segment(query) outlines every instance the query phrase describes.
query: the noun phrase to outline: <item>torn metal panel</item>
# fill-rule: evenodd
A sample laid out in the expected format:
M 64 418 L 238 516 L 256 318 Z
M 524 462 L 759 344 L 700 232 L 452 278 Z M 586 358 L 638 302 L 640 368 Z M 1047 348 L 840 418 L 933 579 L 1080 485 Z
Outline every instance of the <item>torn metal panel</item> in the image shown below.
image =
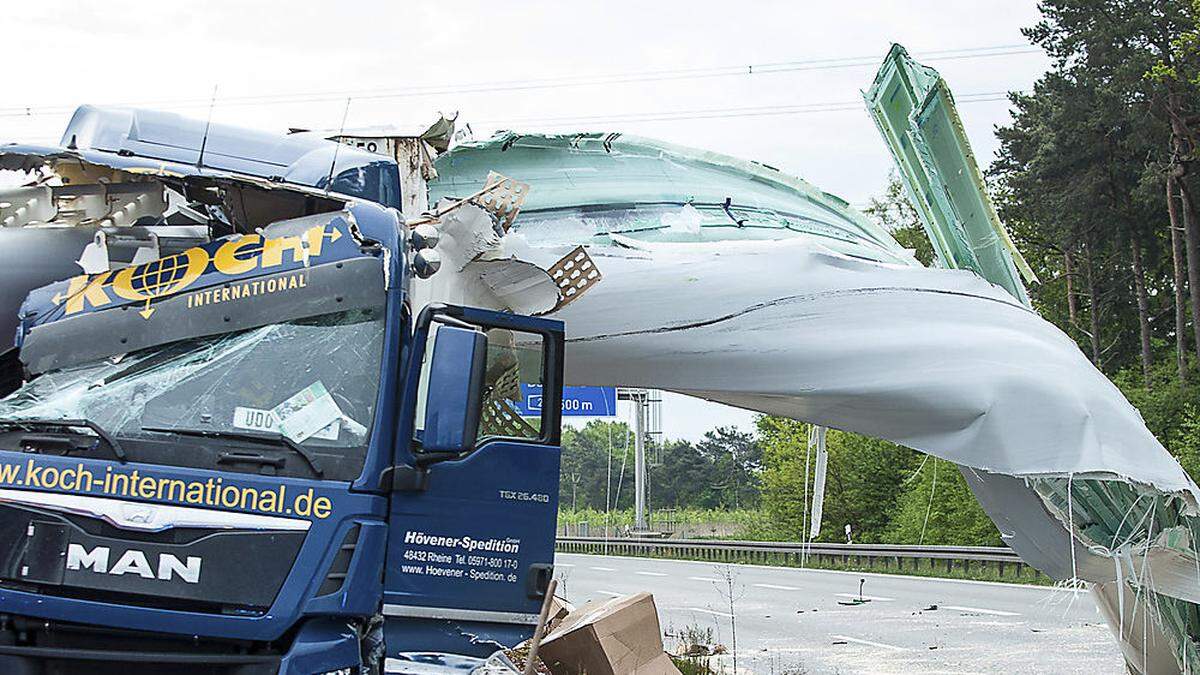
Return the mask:
M 134 222 L 163 225 L 220 223 L 230 231 L 249 231 L 279 219 L 341 209 L 351 199 L 304 186 L 274 183 L 266 179 L 186 165 L 173 165 L 145 158 L 85 150 L 69 150 L 10 144 L 0 146 L 0 169 L 18 168 L 51 172 L 37 187 L 50 189 L 50 199 L 38 202 L 49 206 L 9 214 L 8 228 L 35 225 L 74 226 L 121 226 Z M 18 199 L 27 196 L 28 187 L 0 191 L 3 201 L 12 204 L 7 193 Z
M 332 191 L 398 208 L 400 204 L 396 163 L 372 154 L 320 139 L 248 130 L 159 111 L 81 106 L 74 114 L 60 142 L 64 149 L 95 155 L 113 155 L 144 160 L 174 172 L 180 172 L 180 167 L 192 167 Z
M 428 196 L 424 183 L 437 177 L 432 161 L 438 154 L 447 150 L 455 137 L 455 117 L 440 116 L 433 125 L 410 128 L 402 128 L 394 126 L 348 129 L 340 129 L 336 131 L 314 132 L 292 130 L 299 135 L 333 140 L 369 153 L 379 154 L 393 159 L 398 164 L 402 204 L 399 208 L 408 219 L 413 219 L 428 210 Z
M 971 149 L 948 87 L 937 72 L 912 60 L 901 45 L 893 45 L 870 88 L 864 95 L 869 110 L 900 169 L 911 203 L 915 206 L 942 266 L 958 269 L 973 269 L 985 278 L 1002 286 L 1025 304 L 1030 303 L 1017 270 L 1030 282 L 1037 280 L 999 220 Z

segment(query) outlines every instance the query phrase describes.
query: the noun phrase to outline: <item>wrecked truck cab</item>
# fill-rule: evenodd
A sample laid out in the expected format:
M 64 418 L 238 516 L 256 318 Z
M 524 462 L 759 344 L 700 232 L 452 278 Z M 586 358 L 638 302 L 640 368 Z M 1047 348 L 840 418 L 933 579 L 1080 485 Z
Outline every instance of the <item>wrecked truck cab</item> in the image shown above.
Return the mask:
M 27 185 L 0 192 L 1 236 L 28 244 L 0 264 L 0 285 L 12 305 L 14 346 L 0 366 L 15 389 L 0 401 L 0 550 L 8 552 L 0 567 L 0 672 L 91 672 L 268 673 L 382 672 L 385 661 L 428 650 L 481 657 L 530 635 L 552 568 L 558 480 L 558 407 L 550 406 L 528 424 L 504 426 L 524 380 L 543 386 L 551 403 L 562 386 L 562 323 L 463 307 L 432 306 L 415 318 L 410 297 L 411 238 L 399 210 L 395 162 L 319 139 L 283 137 L 277 144 L 212 143 L 223 133 L 233 140 L 242 131 L 213 128 L 170 145 L 172 116 L 81 109 L 61 147 L 0 146 L 0 167 L 28 172 Z M 454 333 L 478 345 L 457 369 L 446 344 Z M 58 246 L 50 272 L 23 259 L 45 244 Z M 316 171 L 267 175 L 299 153 Z M 423 437 L 458 418 L 464 433 Z M 517 361 L 512 335 L 527 336 Z M 422 375 L 425 361 L 451 364 Z
M 352 200 L 395 208 L 400 203 L 396 162 L 310 136 L 279 136 L 193 121 L 168 113 L 83 106 L 74 114 L 59 146 L 0 144 L 0 169 L 21 174 L 20 186 L 0 188 L 0 223 L 5 238 L 0 253 L 0 333 L 13 335 L 18 308 L 32 289 L 81 273 L 95 274 L 118 266 L 165 257 L 229 234 L 250 234 L 277 221 L 340 211 Z

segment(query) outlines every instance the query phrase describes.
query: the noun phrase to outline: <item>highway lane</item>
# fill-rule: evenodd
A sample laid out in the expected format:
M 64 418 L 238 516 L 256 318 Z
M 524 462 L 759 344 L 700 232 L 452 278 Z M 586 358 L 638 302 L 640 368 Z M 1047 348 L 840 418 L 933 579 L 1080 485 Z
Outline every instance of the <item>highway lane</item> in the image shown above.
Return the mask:
M 593 555 L 557 554 L 555 567 L 561 593 L 576 604 L 645 590 L 654 593 L 664 631 L 673 635 L 690 628 L 712 630 L 714 641 L 732 647 L 730 595 L 736 622 L 740 669 L 763 674 L 886 673 L 1087 673 L 1091 675 L 1118 675 L 1125 672 L 1116 644 L 1087 591 L 903 576 Z M 871 601 L 855 607 L 841 604 L 857 597 L 863 578 L 863 597 Z

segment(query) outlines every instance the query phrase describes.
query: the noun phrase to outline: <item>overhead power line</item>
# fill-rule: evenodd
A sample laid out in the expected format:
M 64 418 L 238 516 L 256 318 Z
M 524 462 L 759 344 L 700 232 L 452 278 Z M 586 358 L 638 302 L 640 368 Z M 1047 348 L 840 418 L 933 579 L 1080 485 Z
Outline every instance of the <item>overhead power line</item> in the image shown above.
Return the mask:
M 476 124 L 501 125 L 534 125 L 548 127 L 625 123 L 747 117 L 760 117 L 848 111 L 863 111 L 864 103 L 860 100 L 805 104 L 701 109 L 670 111 L 652 111 L 633 113 L 618 113 L 603 115 L 485 120 L 473 120 Z M 955 102 L 961 104 L 1000 101 L 1007 99 L 1008 92 L 980 92 L 955 97 Z
M 555 90 L 564 88 L 729 77 L 749 77 L 754 75 L 876 66 L 882 60 L 879 54 L 848 57 L 820 58 L 780 62 L 681 69 L 632 71 L 592 76 L 566 76 L 494 82 L 482 82 L 398 88 L 372 88 L 294 93 L 259 94 L 223 97 L 219 102 L 220 107 L 276 105 L 338 101 L 348 98 L 372 100 L 510 91 Z M 945 61 L 996 57 L 1040 53 L 1041 49 L 1025 44 L 1002 45 L 922 52 L 915 55 L 925 61 Z M 59 104 L 0 106 L 0 117 L 30 117 L 69 113 L 75 105 Z M 185 108 L 208 105 L 209 100 L 204 98 L 177 98 L 118 102 L 111 104 L 132 107 Z

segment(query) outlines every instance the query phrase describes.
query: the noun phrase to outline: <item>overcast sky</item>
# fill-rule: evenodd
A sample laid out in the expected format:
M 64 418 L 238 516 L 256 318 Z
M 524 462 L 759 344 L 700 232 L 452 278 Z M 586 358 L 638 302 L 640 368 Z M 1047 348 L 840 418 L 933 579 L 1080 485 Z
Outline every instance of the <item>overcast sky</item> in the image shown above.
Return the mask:
M 957 96 L 968 134 L 981 162 L 988 163 L 996 147 L 992 128 L 1009 120 L 1008 103 L 988 94 L 1029 88 L 1048 63 L 1044 55 L 1029 48 L 1020 30 L 1039 18 L 1033 0 L 982 2 L 738 2 L 697 0 L 645 2 L 318 2 L 306 0 L 185 3 L 106 2 L 10 3 L 5 9 L 5 94 L 0 100 L 0 140 L 57 142 L 75 104 L 142 104 L 205 117 L 214 88 L 218 88 L 213 120 L 282 131 L 289 127 L 338 128 L 350 97 L 347 127 L 390 124 L 413 127 L 457 110 L 479 137 L 503 127 L 524 131 L 621 131 L 719 151 L 779 167 L 859 206 L 882 189 L 892 159 L 858 100 L 891 42 L 899 42 L 942 72 Z M 666 436 L 695 439 L 719 423 L 750 427 L 750 414 L 669 397 L 663 411 Z M 762 115 L 777 106 L 811 106 L 818 111 Z

